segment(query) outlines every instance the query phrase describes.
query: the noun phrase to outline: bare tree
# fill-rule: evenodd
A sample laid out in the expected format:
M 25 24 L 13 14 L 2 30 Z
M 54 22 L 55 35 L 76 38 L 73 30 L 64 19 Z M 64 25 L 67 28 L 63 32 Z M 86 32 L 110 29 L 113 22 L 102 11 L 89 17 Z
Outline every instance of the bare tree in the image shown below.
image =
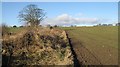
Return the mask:
M 20 21 L 24 21 L 25 23 L 26 24 L 32 26 L 38 26 L 40 23 L 45 17 L 45 11 L 44 13 L 43 9 L 38 8 L 38 6 L 33 4 L 29 4 L 31 5 L 27 5 L 24 9 L 23 7 L 23 10 L 19 12 L 19 16 L 18 16 Z

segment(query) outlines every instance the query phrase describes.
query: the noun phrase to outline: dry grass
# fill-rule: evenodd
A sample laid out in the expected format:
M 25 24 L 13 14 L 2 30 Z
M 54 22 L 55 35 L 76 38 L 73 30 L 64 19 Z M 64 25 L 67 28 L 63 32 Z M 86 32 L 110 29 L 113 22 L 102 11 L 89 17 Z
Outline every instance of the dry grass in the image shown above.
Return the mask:
M 11 36 L 10 34 L 9 37 L 9 38 L 4 37 L 3 40 L 3 53 L 2 51 L 3 59 L 3 64 L 7 62 L 5 60 L 9 61 L 8 65 L 9 64 L 18 65 L 47 65 L 45 64 L 50 65 L 69 65 L 73 64 L 73 56 L 71 52 L 68 40 L 67 40 L 65 31 L 57 29 L 41 28 L 27 28 L 29 29 L 25 29 L 20 32 L 16 34 Z M 9 57 L 13 59 L 9 60 L 8 59 Z M 8 58 L 5 58 L 6 57 Z

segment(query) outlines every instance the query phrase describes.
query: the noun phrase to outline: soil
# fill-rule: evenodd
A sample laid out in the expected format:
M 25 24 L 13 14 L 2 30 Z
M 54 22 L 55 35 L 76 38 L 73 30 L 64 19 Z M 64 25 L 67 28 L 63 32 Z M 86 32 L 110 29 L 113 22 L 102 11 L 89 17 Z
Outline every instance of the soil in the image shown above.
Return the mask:
M 81 40 L 78 40 L 74 38 L 70 38 L 72 37 L 68 34 L 70 32 L 67 31 L 68 36 L 70 40 L 72 47 L 76 55 L 78 61 L 80 65 L 117 65 L 117 61 L 116 61 L 118 58 L 117 59 L 118 53 L 115 52 L 117 52 L 117 48 L 116 50 L 111 47 L 108 47 L 104 45 L 105 46 L 101 46 L 104 48 L 102 48 L 98 46 L 96 47 L 97 46 L 93 46 L 93 48 L 89 48 L 84 45 Z M 91 51 L 92 50 L 94 51 Z
M 101 63 L 89 50 L 78 41 L 78 43 L 76 40 L 70 39 L 72 45 L 75 52 L 80 63 L 83 63 L 80 65 L 92 65 L 92 64 L 96 65 L 100 65 Z M 77 43 L 77 44 L 76 45 L 76 43 Z

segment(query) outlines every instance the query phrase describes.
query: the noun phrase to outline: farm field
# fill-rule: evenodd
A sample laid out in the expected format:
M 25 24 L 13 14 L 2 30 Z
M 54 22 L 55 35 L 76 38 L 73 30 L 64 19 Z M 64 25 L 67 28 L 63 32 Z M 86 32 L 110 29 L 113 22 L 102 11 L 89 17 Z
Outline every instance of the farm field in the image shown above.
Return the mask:
M 100 26 L 98 27 L 62 27 L 62 29 L 63 29 L 67 32 L 68 36 L 69 37 L 74 50 L 77 56 L 77 58 L 84 66 L 84 64 L 87 65 L 100 65 L 98 64 L 107 65 L 117 65 L 118 63 L 118 27 L 116 26 L 106 26 L 108 27 L 102 26 L 102 27 Z
M 65 30 L 68 36 L 69 39 L 70 37 L 70 41 L 72 45 L 72 47 L 75 52 L 80 63 L 80 65 L 117 65 L 118 63 L 118 28 L 117 26 L 113 26 L 113 27 L 108 26 L 106 27 L 61 27 L 62 30 Z M 9 32 L 15 33 L 11 35 L 16 35 L 16 37 L 21 36 L 23 36 L 19 34 L 23 34 L 27 31 L 26 29 L 28 28 L 22 27 L 20 28 L 17 27 L 13 28 L 9 28 Z M 39 31 L 43 31 L 41 28 Z M 36 40 L 35 42 L 37 42 Z
M 60 67 L 62 66 L 65 67 L 89 67 L 89 65 L 102 67 L 111 66 L 115 67 L 120 65 L 119 57 L 120 51 L 119 53 L 120 48 L 119 43 L 120 43 L 119 39 L 120 29 L 118 29 L 118 27 L 120 28 L 120 24 L 118 15 L 119 13 L 118 8 L 119 4 L 116 2 L 83 2 L 75 2 L 77 1 L 69 2 L 37 2 L 31 1 L 33 2 L 2 2 L 1 5 L 2 6 L 1 11 L 1 19 L 0 31 L 1 37 L 0 36 L 1 46 L 1 63 L 0 65 L 3 67 L 13 67 L 17 65 L 17 66 L 24 67 L 33 65 L 42 67 L 47 66 L 56 67 L 56 65 Z

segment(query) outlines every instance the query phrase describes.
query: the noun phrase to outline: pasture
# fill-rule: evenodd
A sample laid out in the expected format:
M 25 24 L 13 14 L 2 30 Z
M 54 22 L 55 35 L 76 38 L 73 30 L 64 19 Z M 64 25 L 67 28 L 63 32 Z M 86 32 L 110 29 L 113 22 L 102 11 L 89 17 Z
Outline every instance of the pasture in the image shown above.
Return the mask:
M 73 47 L 73 48 L 77 55 L 79 60 L 84 64 L 94 65 L 98 65 L 99 64 L 95 62 L 99 62 L 100 64 L 107 65 L 117 65 L 118 63 L 118 27 L 116 26 L 99 26 L 97 27 L 65 27 L 61 28 L 65 30 L 66 32 L 67 30 L 68 35 L 71 40 Z

